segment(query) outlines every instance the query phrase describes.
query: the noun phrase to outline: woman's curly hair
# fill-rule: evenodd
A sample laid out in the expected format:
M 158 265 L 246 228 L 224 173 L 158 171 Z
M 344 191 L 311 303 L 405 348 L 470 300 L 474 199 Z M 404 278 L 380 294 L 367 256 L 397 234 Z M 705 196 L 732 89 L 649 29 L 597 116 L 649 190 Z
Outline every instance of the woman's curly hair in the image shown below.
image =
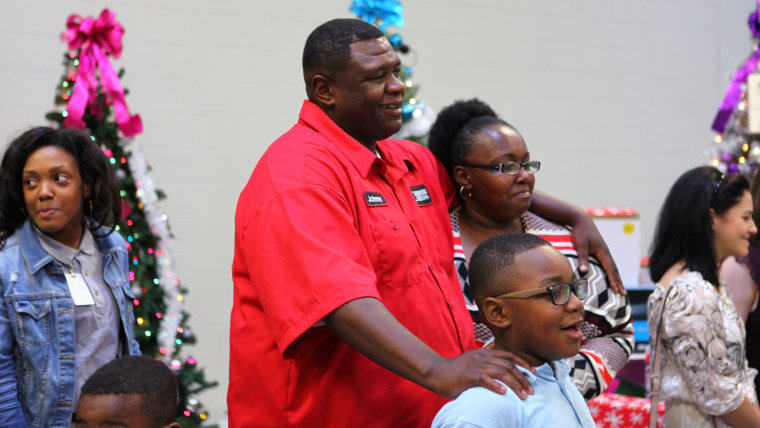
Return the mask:
M 456 183 L 453 173 L 455 166 L 465 163 L 465 158 L 471 149 L 474 138 L 481 129 L 496 124 L 502 124 L 516 130 L 512 125 L 501 119 L 489 105 L 477 98 L 466 100 L 459 100 L 441 110 L 430 130 L 428 138 L 428 147 L 444 166 L 451 177 L 452 181 Z
M 24 199 L 22 177 L 24 167 L 29 157 L 40 148 L 48 146 L 59 147 L 73 156 L 77 163 L 83 182 L 91 186 L 90 198 L 83 198 L 83 213 L 89 213 L 88 227 L 92 232 L 104 225 L 110 227 L 109 233 L 113 230 L 121 215 L 121 203 L 119 183 L 110 164 L 101 150 L 85 132 L 69 129 L 55 129 L 48 127 L 35 127 L 23 133 L 9 144 L 0 164 L 0 244 L 4 243 L 29 217 Z M 90 201 L 93 205 L 90 213 Z

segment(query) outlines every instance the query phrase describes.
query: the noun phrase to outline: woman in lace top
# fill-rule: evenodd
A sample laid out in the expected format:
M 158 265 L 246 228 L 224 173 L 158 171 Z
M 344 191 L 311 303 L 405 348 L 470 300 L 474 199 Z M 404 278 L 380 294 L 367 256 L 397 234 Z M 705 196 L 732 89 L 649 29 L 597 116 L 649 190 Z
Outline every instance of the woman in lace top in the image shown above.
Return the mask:
M 485 103 L 477 99 L 456 102 L 441 111 L 431 129 L 428 141 L 429 148 L 443 164 L 459 191 L 460 204 L 450 212 L 454 241 L 455 266 L 467 305 L 473 318 L 477 339 L 484 342 L 490 339 L 491 333 L 483 323 L 469 289 L 467 260 L 477 246 L 490 237 L 509 232 L 526 232 L 536 234 L 547 240 L 569 259 L 574 268 L 578 267 L 579 257 L 572 243 L 570 230 L 527 211 L 531 204 L 536 174 L 541 164 L 532 159 L 521 134 L 503 120 Z M 630 322 L 630 306 L 626 297 L 614 291 L 600 263 L 591 258 L 586 275 L 590 285 L 589 296 L 584 300 L 585 320 L 582 329 L 584 336 L 581 352 L 568 361 L 573 370 L 571 375 L 575 384 L 587 400 L 603 392 L 617 373 L 627 362 L 633 347 L 633 334 Z M 578 215 L 588 217 L 580 208 Z
M 650 258 L 651 277 L 657 284 L 648 302 L 648 314 L 651 348 L 659 338 L 661 380 L 660 397 L 666 404 L 665 427 L 756 427 L 760 426 L 760 416 L 753 381 L 757 371 L 748 367 L 745 357 L 745 334 L 744 325 L 733 304 L 728 291 L 718 278 L 718 263 L 728 256 L 742 257 L 748 253 L 749 238 L 758 232 L 752 218 L 753 208 L 748 181 L 741 175 L 725 176 L 713 167 L 698 167 L 683 174 L 671 188 L 660 213 Z

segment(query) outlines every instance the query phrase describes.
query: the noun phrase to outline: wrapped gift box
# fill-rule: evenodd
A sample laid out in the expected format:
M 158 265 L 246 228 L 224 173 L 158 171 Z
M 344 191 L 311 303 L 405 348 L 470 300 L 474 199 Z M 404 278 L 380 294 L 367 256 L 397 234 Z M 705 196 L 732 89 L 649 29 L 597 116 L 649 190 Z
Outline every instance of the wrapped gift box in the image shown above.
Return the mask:
M 593 218 L 596 226 L 602 235 L 615 261 L 624 284 L 627 287 L 636 287 L 639 281 L 640 239 L 640 223 L 639 216 L 635 209 L 628 207 L 623 208 L 601 207 L 586 208 L 586 212 Z
M 587 403 L 597 427 L 614 428 L 647 428 L 649 420 L 650 403 L 649 399 L 605 393 L 591 400 Z M 664 420 L 665 406 L 664 402 L 658 402 L 658 418 L 657 427 L 662 428 Z

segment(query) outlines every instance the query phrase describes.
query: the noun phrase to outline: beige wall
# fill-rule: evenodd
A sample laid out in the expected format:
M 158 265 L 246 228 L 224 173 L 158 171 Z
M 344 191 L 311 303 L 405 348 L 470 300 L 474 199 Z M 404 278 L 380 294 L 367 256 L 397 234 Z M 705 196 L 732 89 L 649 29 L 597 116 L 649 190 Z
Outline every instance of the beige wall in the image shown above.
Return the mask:
M 704 152 L 713 138 L 709 126 L 733 71 L 751 51 L 751 40 L 745 22 L 754 0 L 574 0 L 406 0 L 407 28 L 399 31 L 417 54 L 414 79 L 421 85 L 420 97 L 438 109 L 459 98 L 478 96 L 487 101 L 524 134 L 534 158 L 543 161 L 537 187 L 580 205 L 634 206 L 642 216 L 642 255 L 651 238 L 654 219 L 667 189 L 681 171 L 705 162 Z M 127 68 L 124 83 L 131 91 L 129 107 L 143 117 L 145 131 L 139 138 L 154 169 L 154 182 L 169 195 L 163 205 L 177 239 L 174 244 L 178 276 L 190 291 L 186 303 L 199 344 L 188 350 L 221 386 L 201 397 L 215 419 L 224 418 L 228 352 L 228 323 L 232 297 L 230 270 L 233 247 L 233 214 L 237 196 L 266 145 L 292 125 L 304 95 L 299 59 L 304 39 L 314 26 L 332 17 L 349 17 L 350 0 L 134 0 L 130 1 L 0 0 L 0 147 L 29 125 L 43 124 L 62 71 L 61 58 L 65 48 L 58 38 L 68 14 L 96 15 L 107 4 L 126 28 L 123 56 L 116 64 Z

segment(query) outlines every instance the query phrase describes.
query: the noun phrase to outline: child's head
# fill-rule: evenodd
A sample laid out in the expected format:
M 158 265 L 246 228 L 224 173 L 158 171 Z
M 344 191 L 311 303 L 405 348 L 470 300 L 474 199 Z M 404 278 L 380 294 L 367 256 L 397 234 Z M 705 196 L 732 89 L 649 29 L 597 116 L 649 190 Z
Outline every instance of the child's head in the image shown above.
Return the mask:
M 177 386 L 176 377 L 164 363 L 148 357 L 140 356 L 125 356 L 112 361 L 96 370 L 87 380 L 82 388 L 81 395 L 76 412 L 76 427 L 98 427 L 105 421 L 110 421 L 111 425 L 132 428 L 180 428 L 179 424 L 175 422 L 177 401 Z
M 582 334 L 580 327 L 584 314 L 583 304 L 580 299 L 585 298 L 588 290 L 586 280 L 577 280 L 568 260 L 546 241 L 537 236 L 524 233 L 509 233 L 491 238 L 480 244 L 471 257 L 469 268 L 471 291 L 482 315 L 494 334 L 496 347 L 518 353 L 534 366 L 576 355 L 579 350 Z
M 84 216 L 89 216 L 100 225 L 118 221 L 121 213 L 121 202 L 118 182 L 103 152 L 84 132 L 67 129 L 58 130 L 47 127 L 36 127 L 25 132 L 9 144 L 0 163 L 0 242 L 2 242 L 29 218 L 45 233 L 55 238 L 57 234 L 64 232 L 72 225 L 77 229 L 81 228 Z

